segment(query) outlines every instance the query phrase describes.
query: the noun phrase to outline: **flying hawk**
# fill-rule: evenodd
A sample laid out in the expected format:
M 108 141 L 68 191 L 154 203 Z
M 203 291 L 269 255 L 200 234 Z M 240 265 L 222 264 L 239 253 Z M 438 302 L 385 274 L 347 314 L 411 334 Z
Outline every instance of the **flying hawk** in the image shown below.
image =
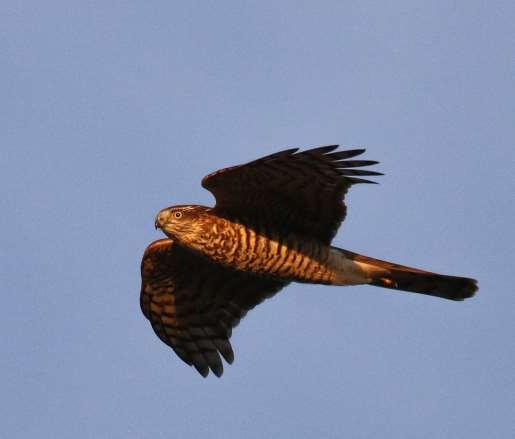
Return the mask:
M 298 148 L 285 150 L 242 165 L 216 171 L 202 179 L 202 186 L 212 192 L 216 199 L 215 207 L 184 205 L 168 207 L 158 213 L 154 224 L 169 237 L 152 242 L 144 252 L 141 268 L 142 282 L 140 298 L 141 309 L 159 338 L 174 350 L 183 361 L 192 366 L 203 376 L 207 376 L 210 369 L 217 377 L 222 375 L 223 367 L 220 355 L 230 364 L 235 357 L 229 340 L 232 330 L 250 309 L 276 293 L 291 282 L 337 285 L 373 285 L 401 291 L 415 292 L 452 300 L 461 300 L 473 296 L 477 289 L 477 282 L 473 279 L 438 274 L 372 258 L 331 246 L 331 242 L 346 214 L 344 197 L 350 186 L 360 183 L 374 183 L 361 177 L 383 175 L 378 172 L 359 168 L 379 163 L 375 161 L 352 159 L 363 153 L 364 149 L 337 151 L 337 144 L 298 152 Z

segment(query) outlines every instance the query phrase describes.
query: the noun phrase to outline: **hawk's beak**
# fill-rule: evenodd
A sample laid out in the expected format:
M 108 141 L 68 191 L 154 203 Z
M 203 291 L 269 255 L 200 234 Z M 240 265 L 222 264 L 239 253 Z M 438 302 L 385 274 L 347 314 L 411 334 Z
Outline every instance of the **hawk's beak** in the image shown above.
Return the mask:
M 155 223 L 155 227 L 156 229 L 161 228 L 166 224 L 170 216 L 170 212 L 164 209 L 165 210 L 160 211 L 156 217 Z

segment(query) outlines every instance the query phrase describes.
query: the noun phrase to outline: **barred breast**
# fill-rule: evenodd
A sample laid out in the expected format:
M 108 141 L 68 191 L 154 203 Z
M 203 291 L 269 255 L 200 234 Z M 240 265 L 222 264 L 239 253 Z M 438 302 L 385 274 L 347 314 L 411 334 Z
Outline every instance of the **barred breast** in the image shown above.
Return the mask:
M 243 224 L 218 217 L 214 217 L 211 229 L 204 234 L 204 238 L 199 250 L 211 259 L 218 263 L 238 270 L 249 271 L 262 275 L 303 282 L 329 284 L 355 283 L 350 279 L 342 283 L 341 267 L 342 263 L 340 254 L 331 247 L 322 244 L 310 239 L 305 239 L 291 235 L 285 237 L 275 236 L 273 232 L 265 230 L 256 230 Z

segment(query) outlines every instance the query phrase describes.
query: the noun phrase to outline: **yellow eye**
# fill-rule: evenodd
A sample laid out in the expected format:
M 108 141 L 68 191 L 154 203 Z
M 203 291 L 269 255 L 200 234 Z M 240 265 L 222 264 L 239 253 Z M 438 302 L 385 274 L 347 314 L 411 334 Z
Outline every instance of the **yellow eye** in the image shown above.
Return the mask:
M 174 216 L 177 220 L 178 219 L 182 217 L 182 212 L 178 211 L 174 212 Z

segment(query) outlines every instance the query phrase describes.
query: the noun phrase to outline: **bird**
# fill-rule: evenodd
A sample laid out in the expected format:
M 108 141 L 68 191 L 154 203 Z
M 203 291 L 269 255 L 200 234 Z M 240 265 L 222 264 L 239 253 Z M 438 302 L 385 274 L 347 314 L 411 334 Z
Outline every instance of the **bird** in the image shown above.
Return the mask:
M 195 205 L 176 205 L 159 210 L 154 225 L 167 236 L 153 242 L 144 251 L 141 267 L 140 307 L 159 339 L 174 350 L 178 357 L 205 377 L 211 372 L 219 378 L 223 372 L 222 357 L 228 365 L 234 362 L 234 352 L 230 342 L 232 330 L 251 309 L 293 282 L 342 286 L 351 285 L 372 285 L 398 291 L 419 293 L 458 302 L 473 296 L 478 288 L 476 279 L 439 274 L 370 257 L 332 246 L 332 241 L 347 212 L 344 197 L 352 185 L 376 183 L 365 178 L 384 174 L 369 169 L 379 161 L 354 159 L 366 151 L 362 148 L 339 150 L 336 144 L 309 149 L 291 148 L 239 165 L 218 170 L 203 178 L 202 186 L 213 194 L 216 200 L 214 207 Z

